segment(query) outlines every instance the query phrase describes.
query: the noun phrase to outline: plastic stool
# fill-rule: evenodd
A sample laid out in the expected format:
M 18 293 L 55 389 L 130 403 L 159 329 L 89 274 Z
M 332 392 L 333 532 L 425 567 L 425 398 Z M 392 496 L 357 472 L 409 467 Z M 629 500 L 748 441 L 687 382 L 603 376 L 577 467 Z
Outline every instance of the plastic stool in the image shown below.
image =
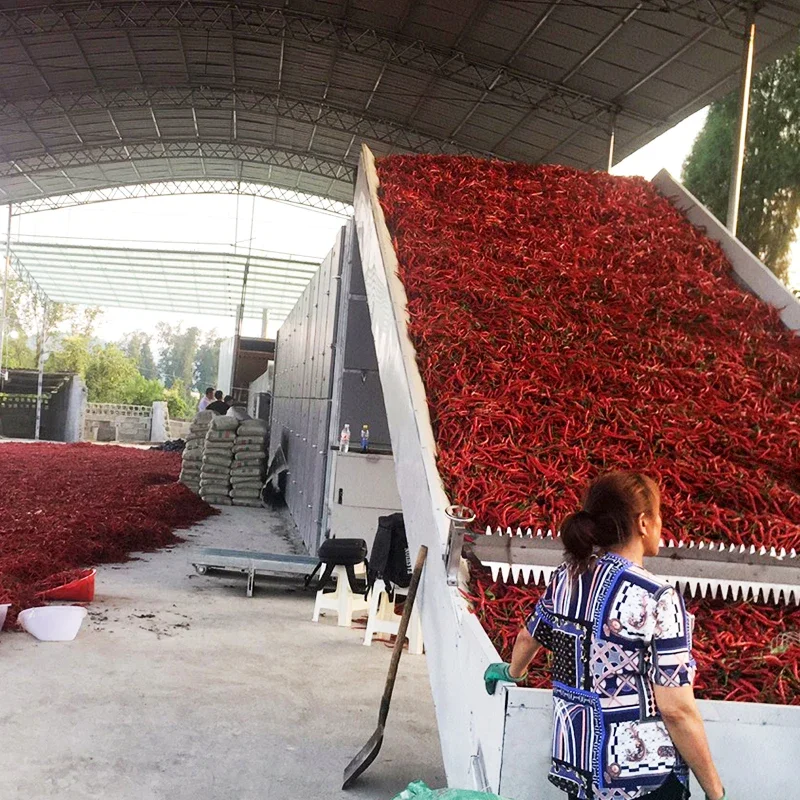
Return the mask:
M 396 635 L 399 630 L 400 616 L 394 612 L 394 602 L 390 600 L 383 581 L 378 579 L 374 583 L 369 596 L 369 614 L 363 645 L 371 646 L 373 635 L 380 633 Z M 418 608 L 416 605 L 412 611 L 407 633 L 409 654 L 419 655 L 423 653 L 423 644 L 421 622 Z M 401 590 L 397 589 L 395 593 L 399 594 Z
M 360 595 L 356 594 L 352 591 L 345 566 L 338 565 L 333 568 L 333 576 L 336 580 L 336 591 L 326 593 L 321 589 L 317 591 L 314 610 L 312 617 L 313 622 L 319 622 L 320 613 L 329 610 L 337 611 L 338 617 L 338 626 L 351 628 L 353 616 L 358 613 L 367 610 L 369 603 Z M 366 570 L 363 565 L 355 565 L 355 572 L 365 574 Z

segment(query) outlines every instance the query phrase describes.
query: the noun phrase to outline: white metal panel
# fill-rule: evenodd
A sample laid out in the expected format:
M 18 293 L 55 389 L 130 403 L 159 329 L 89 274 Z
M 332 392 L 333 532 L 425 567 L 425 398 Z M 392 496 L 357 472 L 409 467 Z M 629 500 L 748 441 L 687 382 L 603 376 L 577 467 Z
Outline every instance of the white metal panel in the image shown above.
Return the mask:
M 399 508 L 389 509 L 379 508 L 357 507 L 335 504 L 331 507 L 329 516 L 330 536 L 337 538 L 354 538 L 363 539 L 366 543 L 369 553 L 371 553 L 378 524 L 378 518 L 396 512 Z
M 736 238 L 732 236 L 725 226 L 696 198 L 666 170 L 661 170 L 652 180 L 653 185 L 697 227 L 702 230 L 712 239 L 719 243 L 731 263 L 736 274 L 745 287 L 763 300 L 781 311 L 781 319 L 792 330 L 800 333 L 800 302 L 784 284 Z
M 354 507 L 400 509 L 400 498 L 398 494 L 393 460 L 391 456 L 378 454 L 363 454 L 359 452 L 342 453 L 335 450 L 333 454 L 336 460 L 334 484 L 335 505 L 340 505 L 339 500 L 341 489 L 342 504 Z
M 377 196 L 378 181 L 371 152 L 363 147 L 355 197 L 355 218 L 381 381 L 383 387 L 401 502 L 412 555 L 423 543 L 430 549 L 419 598 L 432 692 L 436 708 L 443 759 L 450 786 L 498 790 L 505 704 L 502 698 L 489 696 L 482 690 L 482 674 L 488 664 L 497 658 L 496 651 L 457 589 L 447 586 L 443 557 L 448 525 L 444 510 L 449 504 L 436 468 L 435 446 L 424 388 L 407 330 L 406 294 L 398 276 L 396 257 Z

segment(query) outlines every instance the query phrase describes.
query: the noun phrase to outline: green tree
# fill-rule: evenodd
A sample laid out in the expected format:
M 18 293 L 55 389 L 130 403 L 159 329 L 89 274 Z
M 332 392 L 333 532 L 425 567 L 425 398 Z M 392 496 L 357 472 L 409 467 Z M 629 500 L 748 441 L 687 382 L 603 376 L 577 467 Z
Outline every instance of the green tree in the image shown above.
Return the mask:
M 195 367 L 196 355 L 200 340 L 200 330 L 196 327 L 191 327 L 184 332 L 181 325 L 173 326 L 167 323 L 162 322 L 157 324 L 157 337 L 162 350 L 158 363 L 159 374 L 167 388 L 172 387 L 176 380 L 181 380 L 185 386 L 192 387 L 195 383 Z
M 202 393 L 206 387 L 216 385 L 218 377 L 220 347 L 222 340 L 214 330 L 207 334 L 197 350 L 195 362 L 195 371 L 194 388 Z
M 739 220 L 738 238 L 782 280 L 787 281 L 791 247 L 800 216 L 800 49 L 758 72 L 753 81 Z M 705 124 L 684 164 L 683 182 L 721 221 L 726 219 L 735 128 L 738 108 L 736 95 L 731 95 L 711 105 Z
M 49 372 L 74 372 L 84 377 L 92 358 L 91 346 L 89 337 L 84 335 L 73 335 L 62 338 L 57 347 L 52 352 L 45 365 L 45 370 Z
M 109 403 L 130 403 L 128 389 L 136 384 L 137 376 L 141 377 L 133 360 L 129 358 L 115 345 L 106 345 L 95 350 L 86 369 L 85 378 L 88 400 L 92 402 Z
M 152 336 L 142 331 L 135 331 L 127 335 L 119 345 L 126 355 L 134 360 L 140 373 L 148 380 L 158 379 L 158 369 L 152 349 Z
M 176 380 L 170 388 L 165 390 L 163 396 L 167 402 L 170 418 L 175 419 L 189 419 L 193 416 L 195 404 L 189 396 L 186 388 L 181 380 Z

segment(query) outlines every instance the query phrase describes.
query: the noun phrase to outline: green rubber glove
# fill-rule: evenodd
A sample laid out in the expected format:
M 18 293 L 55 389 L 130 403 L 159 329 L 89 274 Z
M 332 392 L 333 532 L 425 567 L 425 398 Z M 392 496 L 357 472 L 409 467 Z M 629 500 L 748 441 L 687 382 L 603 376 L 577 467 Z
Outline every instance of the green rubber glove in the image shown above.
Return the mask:
M 484 680 L 487 694 L 494 695 L 498 681 L 502 681 L 518 683 L 526 678 L 527 672 L 522 676 L 515 678 L 510 675 L 510 664 L 502 662 L 489 665 L 484 674 Z

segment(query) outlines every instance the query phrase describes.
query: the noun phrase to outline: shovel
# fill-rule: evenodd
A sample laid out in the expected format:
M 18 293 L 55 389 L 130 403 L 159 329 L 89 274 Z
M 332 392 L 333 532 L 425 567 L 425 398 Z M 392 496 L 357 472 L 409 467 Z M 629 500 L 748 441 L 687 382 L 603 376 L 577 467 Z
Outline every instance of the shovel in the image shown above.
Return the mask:
M 423 545 L 419 551 L 409 587 L 395 643 L 379 712 L 378 725 L 371 737 L 364 746 L 345 768 L 342 787 L 343 790 L 349 789 L 361 774 L 367 769 L 377 756 L 381 748 L 392 695 L 408 626 L 427 553 L 427 547 Z

